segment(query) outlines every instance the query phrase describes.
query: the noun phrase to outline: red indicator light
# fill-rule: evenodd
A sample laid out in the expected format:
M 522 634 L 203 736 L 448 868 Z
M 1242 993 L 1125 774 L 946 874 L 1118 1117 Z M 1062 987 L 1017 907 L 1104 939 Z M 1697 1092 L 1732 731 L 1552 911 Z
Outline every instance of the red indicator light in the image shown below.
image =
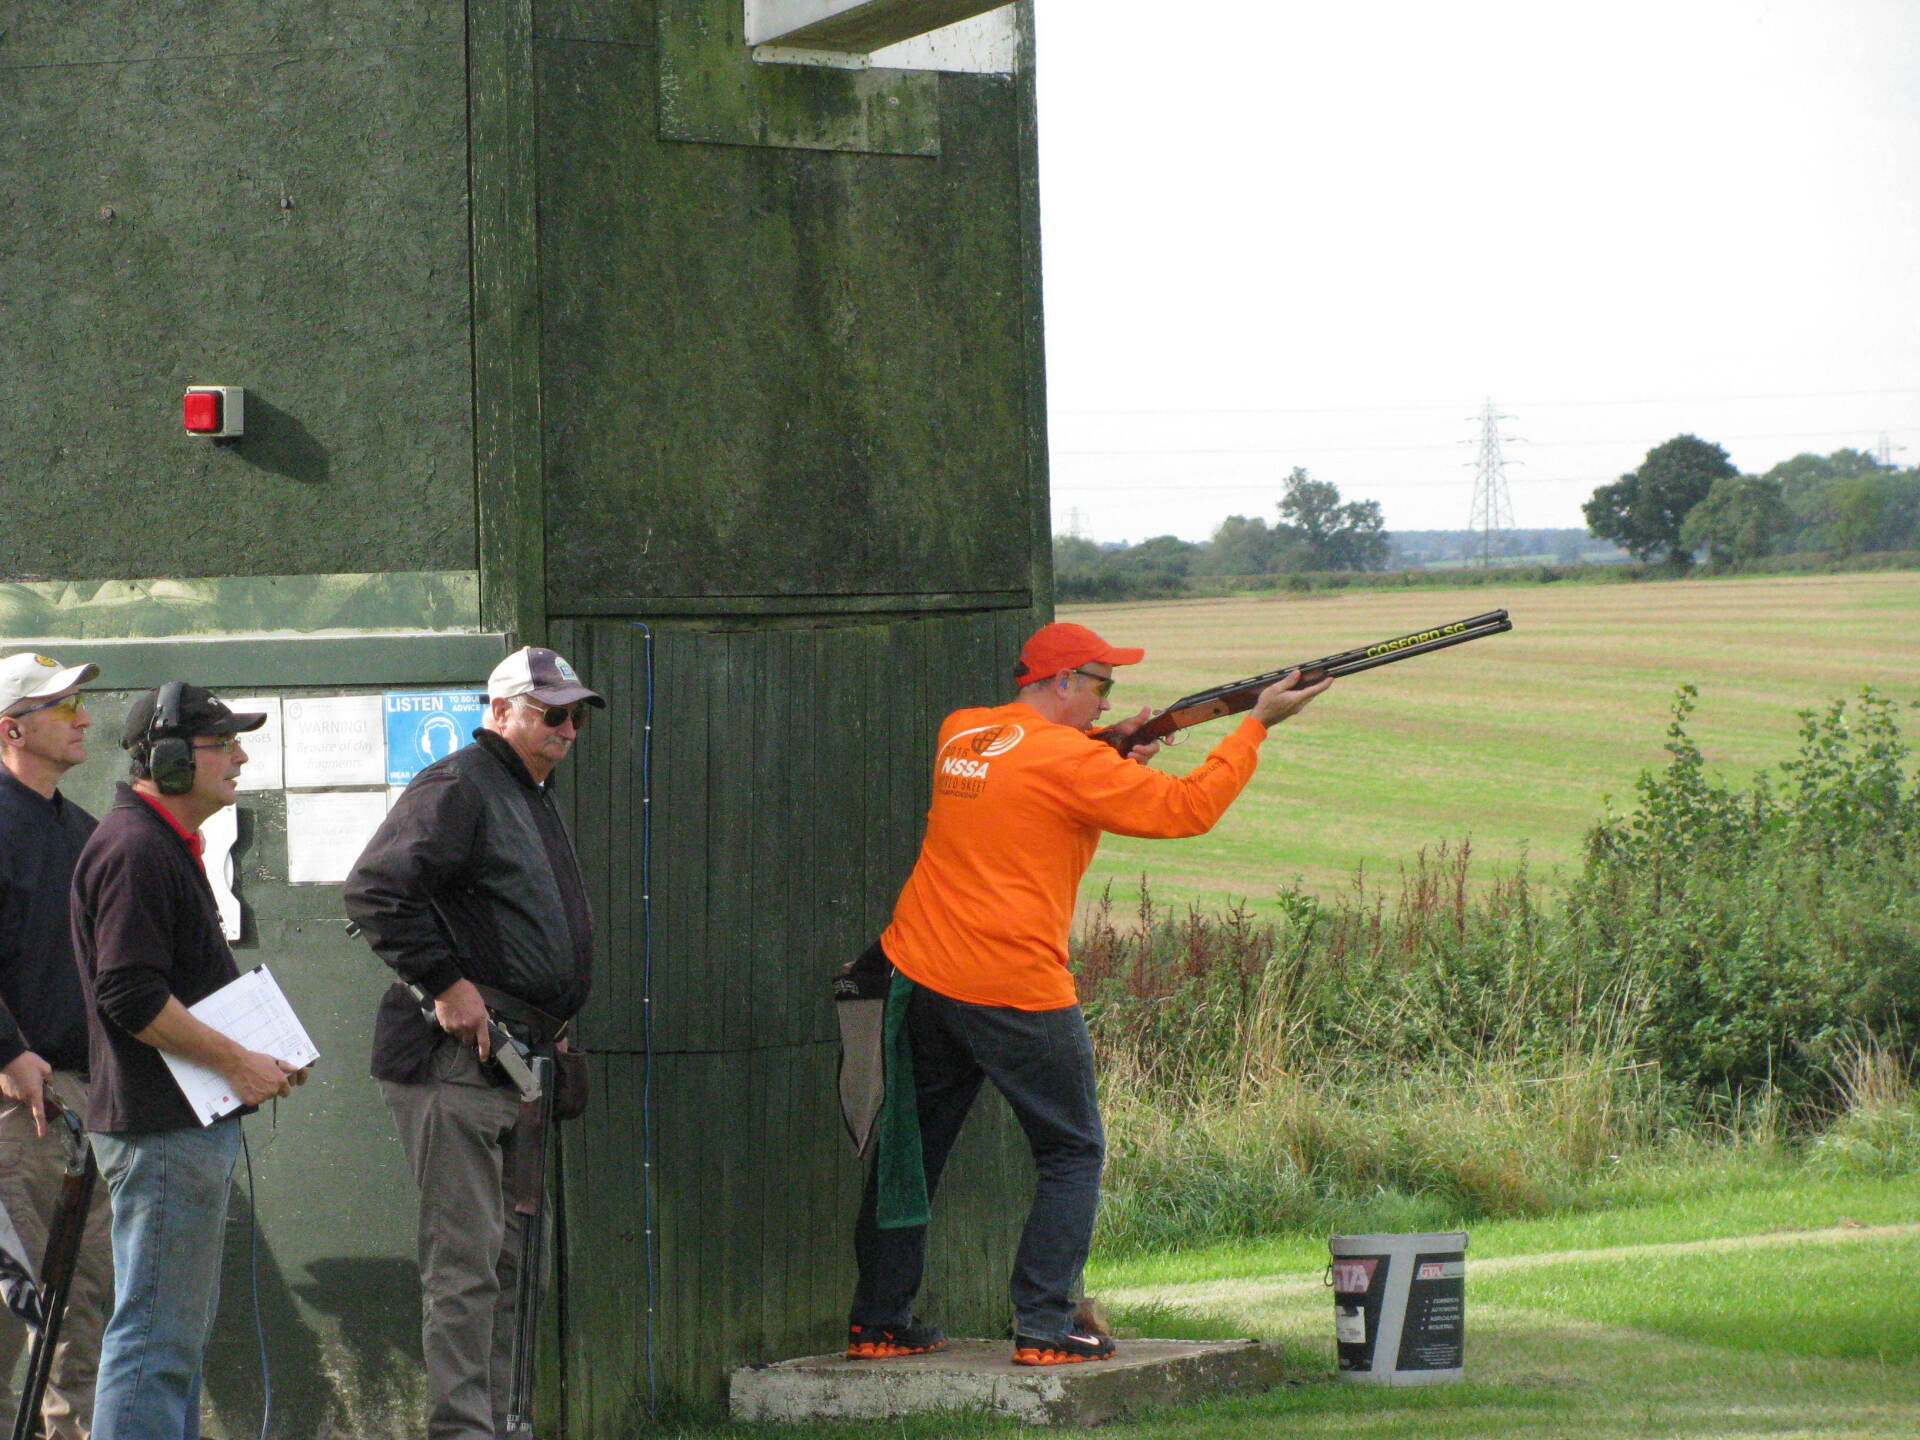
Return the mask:
M 185 429 L 190 433 L 218 434 L 222 428 L 222 398 L 217 390 L 192 390 L 185 394 L 183 404 L 183 420 Z
M 188 387 L 184 395 L 182 412 L 184 428 L 188 433 L 216 439 L 233 439 L 244 435 L 245 388 L 240 386 L 196 385 Z

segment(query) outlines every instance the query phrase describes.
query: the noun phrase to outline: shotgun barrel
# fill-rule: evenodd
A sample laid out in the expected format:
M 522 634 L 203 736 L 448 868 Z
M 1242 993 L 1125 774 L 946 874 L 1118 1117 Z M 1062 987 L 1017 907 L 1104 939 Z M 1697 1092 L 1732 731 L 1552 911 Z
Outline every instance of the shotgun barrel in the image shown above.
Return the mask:
M 13 1440 L 29 1440 L 42 1434 L 42 1403 L 60 1336 L 98 1173 L 91 1147 L 77 1118 L 59 1104 L 49 1088 L 52 1128 L 60 1131 L 66 1152 L 61 1192 L 49 1231 L 39 1278 L 43 1312 L 40 1324 L 34 1330 L 11 1436 Z
M 1251 709 L 1262 689 L 1297 671 L 1311 684 L 1324 676 L 1336 677 L 1355 674 L 1513 629 L 1507 610 L 1500 609 L 1224 684 L 1179 699 L 1125 737 L 1108 730 L 1100 735 L 1124 755 L 1139 745 L 1155 742 L 1195 724 Z

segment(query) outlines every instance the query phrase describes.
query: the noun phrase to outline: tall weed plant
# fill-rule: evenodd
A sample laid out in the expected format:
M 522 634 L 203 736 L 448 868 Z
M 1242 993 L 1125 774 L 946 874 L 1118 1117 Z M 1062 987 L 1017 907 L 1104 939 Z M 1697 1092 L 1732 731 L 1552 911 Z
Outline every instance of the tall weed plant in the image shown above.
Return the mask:
M 1421 1228 L 1564 1206 L 1624 1161 L 1731 1145 L 1763 1150 L 1820 1133 L 1819 1164 L 1889 1174 L 1920 1167 L 1911 1037 L 1920 1031 L 1920 804 L 1893 703 L 1870 691 L 1803 716 L 1798 758 L 1736 791 L 1711 775 L 1687 727 L 1696 695 L 1686 686 L 1676 695 L 1664 770 L 1642 776 L 1632 812 L 1606 815 L 1589 837 L 1584 869 L 1562 897 L 1544 896 L 1525 871 L 1477 885 L 1467 844 L 1417 854 L 1388 887 L 1363 875 L 1331 902 L 1287 891 L 1277 920 L 1157 906 L 1144 882 L 1138 908 L 1118 914 L 1104 896 L 1076 936 L 1076 970 L 1102 1063 L 1112 1142 L 1101 1244 L 1116 1249 L 1158 1248 L 1292 1230 Z
M 1639 998 L 1645 1054 L 1705 1099 L 1720 1105 L 1767 1086 L 1795 1106 L 1816 1108 L 1834 1099 L 1835 1061 L 1856 1037 L 1920 1034 L 1920 790 L 1906 774 L 1909 755 L 1892 701 L 1871 691 L 1802 716 L 1798 757 L 1783 764 L 1778 782 L 1764 773 L 1740 791 L 1712 777 L 1687 728 L 1696 693 L 1687 685 L 1676 695 L 1664 771 L 1640 777 L 1638 806 L 1627 816 L 1609 815 L 1589 836 L 1586 866 L 1569 893 L 1564 919 L 1573 947 L 1623 979 Z

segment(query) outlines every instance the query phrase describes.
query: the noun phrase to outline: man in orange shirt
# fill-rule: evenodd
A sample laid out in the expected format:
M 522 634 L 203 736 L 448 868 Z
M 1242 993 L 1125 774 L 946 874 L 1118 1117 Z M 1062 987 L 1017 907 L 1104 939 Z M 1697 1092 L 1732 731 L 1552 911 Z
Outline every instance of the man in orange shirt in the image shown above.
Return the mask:
M 940 1349 L 946 1342 L 911 1310 L 925 1264 L 926 1205 L 983 1078 L 1007 1099 L 1033 1148 L 1037 1184 L 1012 1273 L 1016 1364 L 1045 1365 L 1104 1359 L 1114 1352 L 1110 1338 L 1074 1331 L 1072 1290 L 1083 1268 L 1092 1235 L 1104 1150 L 1090 1042 L 1068 963 L 1068 936 L 1079 883 L 1104 832 L 1155 838 L 1193 836 L 1209 831 L 1251 778 L 1267 730 L 1305 706 L 1332 682 L 1301 687 L 1293 674 L 1264 691 L 1247 717 L 1190 774 L 1172 778 L 1144 765 L 1157 747 L 1142 746 L 1127 757 L 1088 733 L 1107 708 L 1115 666 L 1141 661 L 1144 651 L 1111 646 L 1086 626 L 1055 622 L 1036 631 L 1021 652 L 1013 703 L 954 711 L 941 726 L 925 840 L 879 948 L 897 972 L 888 1010 L 903 1004 L 925 1185 L 900 1188 L 885 1145 L 870 1177 L 854 1233 L 859 1278 L 850 1314 L 849 1357 L 885 1358 Z

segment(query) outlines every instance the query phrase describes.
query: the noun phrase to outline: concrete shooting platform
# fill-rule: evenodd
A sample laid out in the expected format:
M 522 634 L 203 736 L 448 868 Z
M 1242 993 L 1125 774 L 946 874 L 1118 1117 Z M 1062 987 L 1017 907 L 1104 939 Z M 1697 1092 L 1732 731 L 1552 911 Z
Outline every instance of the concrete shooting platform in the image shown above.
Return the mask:
M 1008 1415 L 1027 1424 L 1085 1426 L 1138 1415 L 1152 1409 L 1269 1388 L 1283 1379 L 1281 1346 L 1249 1339 L 1201 1342 L 1141 1339 L 1120 1341 L 1112 1360 L 1047 1367 L 1013 1365 L 1008 1341 L 954 1340 L 943 1352 L 885 1360 L 849 1360 L 840 1355 L 820 1355 L 737 1369 L 730 1379 L 731 1414 L 735 1420 L 774 1422 L 884 1418 L 949 1409 L 970 1409 Z

